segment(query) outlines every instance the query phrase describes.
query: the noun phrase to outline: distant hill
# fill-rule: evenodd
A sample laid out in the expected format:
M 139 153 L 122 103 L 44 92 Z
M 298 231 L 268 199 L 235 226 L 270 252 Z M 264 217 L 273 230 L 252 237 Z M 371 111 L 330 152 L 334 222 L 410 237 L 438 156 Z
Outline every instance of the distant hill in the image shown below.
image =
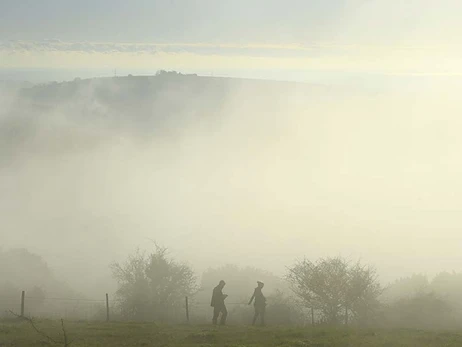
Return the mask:
M 3 162 L 12 160 L 18 152 L 66 152 L 70 150 L 91 148 L 110 137 L 128 136 L 140 141 L 156 137 L 170 137 L 183 132 L 190 126 L 204 126 L 211 130 L 219 128 L 226 117 L 233 114 L 260 114 L 269 120 L 286 116 L 294 97 L 310 102 L 333 95 L 333 90 L 325 86 L 290 82 L 283 82 L 185 75 L 174 72 L 161 72 L 154 76 L 137 76 L 85 79 L 78 79 L 68 82 L 33 85 L 27 84 L 16 84 L 15 93 L 3 94 L 5 108 L 0 111 L 0 152 Z M 334 95 L 349 92 L 337 90 Z
M 313 96 L 317 93 L 325 93 L 329 91 L 329 87 L 290 82 L 282 82 L 213 77 L 202 77 L 195 75 L 185 75 L 173 72 L 162 72 L 155 76 L 136 76 L 87 79 L 83 80 L 79 79 L 69 82 L 44 84 L 22 89 L 20 97 L 36 110 L 39 109 L 43 112 L 55 111 L 61 108 L 69 108 L 72 104 L 72 109 L 66 109 L 76 115 L 87 118 L 109 117 L 113 122 L 134 123 L 153 126 L 148 129 L 152 130 L 170 121 L 202 120 L 206 117 L 217 117 L 227 103 L 235 97 L 240 97 L 239 102 L 243 104 L 250 103 L 260 103 L 260 105 L 274 105 L 288 97 L 293 91 L 309 93 Z M 246 95 L 253 99 L 245 99 Z

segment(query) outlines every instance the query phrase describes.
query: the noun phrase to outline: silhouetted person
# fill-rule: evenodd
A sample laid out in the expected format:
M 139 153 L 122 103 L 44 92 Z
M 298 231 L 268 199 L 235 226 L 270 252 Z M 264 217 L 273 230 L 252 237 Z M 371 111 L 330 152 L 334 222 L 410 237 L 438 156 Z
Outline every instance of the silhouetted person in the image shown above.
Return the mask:
M 221 313 L 220 325 L 225 325 L 227 316 L 227 310 L 224 301 L 226 299 L 227 295 L 222 292 L 223 289 L 226 283 L 222 280 L 221 280 L 217 286 L 213 289 L 213 293 L 211 301 L 211 306 L 214 307 L 213 318 L 213 324 L 216 325 L 218 317 Z
M 255 289 L 253 294 L 249 302 L 249 306 L 251 304 L 254 299 L 254 306 L 255 312 L 253 320 L 252 325 L 255 325 L 257 319 L 260 315 L 261 322 L 261 326 L 265 324 L 264 319 L 266 308 L 266 299 L 263 294 L 262 290 L 265 284 L 259 281 L 257 283 L 258 286 Z

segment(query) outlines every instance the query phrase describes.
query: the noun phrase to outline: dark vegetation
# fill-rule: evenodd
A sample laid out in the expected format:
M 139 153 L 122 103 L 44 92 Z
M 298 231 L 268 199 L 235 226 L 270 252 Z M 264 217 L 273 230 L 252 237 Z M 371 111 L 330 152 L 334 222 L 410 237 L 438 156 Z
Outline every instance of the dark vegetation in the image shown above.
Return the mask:
M 265 293 L 268 299 L 267 320 L 268 325 L 312 325 L 312 317 L 315 325 L 396 328 L 435 329 L 457 329 L 461 321 L 462 287 L 461 275 L 457 273 L 441 273 L 430 281 L 425 275 L 417 275 L 400 279 L 384 287 L 380 285 L 373 267 L 357 262 L 351 262 L 339 257 L 321 259 L 315 262 L 304 259 L 288 267 L 285 278 L 280 278 L 268 272 L 252 268 L 242 268 L 232 265 L 206 270 L 199 279 L 191 267 L 172 259 L 165 248 L 157 246 L 151 253 L 135 252 L 123 263 L 111 265 L 112 272 L 119 285 L 111 306 L 111 320 L 170 323 L 185 323 L 185 296 L 189 296 L 190 322 L 194 324 L 209 324 L 210 314 L 209 302 L 212 288 L 224 277 L 229 282 L 225 290 L 228 296 L 229 324 L 248 324 L 253 316 L 252 308 L 246 304 L 257 279 L 266 282 Z M 20 294 L 23 289 L 27 292 L 27 315 L 41 317 L 57 317 L 55 313 L 63 312 L 63 306 L 67 306 L 68 319 L 104 320 L 104 303 L 99 303 L 100 307 L 88 317 L 76 303 L 50 301 L 48 298 L 68 297 L 85 301 L 86 298 L 56 279 L 42 258 L 25 250 L 10 250 L 0 252 L 0 270 L 3 275 L 0 284 L 0 307 L 3 317 L 9 317 L 8 311 L 18 312 Z
M 123 264 L 116 263 L 112 265 L 112 271 L 120 286 L 116 293 L 121 314 L 125 319 L 133 321 L 171 321 L 179 317 L 171 317 L 172 312 L 178 312 L 182 309 L 185 296 L 193 296 L 196 290 L 196 278 L 192 269 L 186 265 L 178 263 L 167 257 L 167 250 L 156 245 L 156 251 L 148 255 L 138 251 L 134 254 Z

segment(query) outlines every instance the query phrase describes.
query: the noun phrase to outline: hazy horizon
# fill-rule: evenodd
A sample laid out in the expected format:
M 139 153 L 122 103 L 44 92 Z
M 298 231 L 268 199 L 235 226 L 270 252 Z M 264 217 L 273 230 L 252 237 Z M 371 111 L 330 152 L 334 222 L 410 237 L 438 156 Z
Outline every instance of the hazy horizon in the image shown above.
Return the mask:
M 151 239 L 169 248 L 176 259 L 189 262 L 199 273 L 208 267 L 226 264 L 250 265 L 280 274 L 297 259 L 340 255 L 375 265 L 384 283 L 409 274 L 461 270 L 462 212 L 459 154 L 461 148 L 458 91 L 462 81 L 460 36 L 462 25 L 458 17 L 462 4 L 456 0 L 391 2 L 383 0 L 278 1 L 240 0 L 231 2 L 179 0 L 120 2 L 107 1 L 5 1 L 0 2 L 0 79 L 38 83 L 72 81 L 76 78 L 96 78 L 89 82 L 38 86 L 25 92 L 0 84 L 0 198 L 2 248 L 24 247 L 43 256 L 64 277 L 104 278 L 110 275 L 108 264 L 125 258 L 137 247 L 149 247 Z M 154 75 L 160 69 L 204 76 L 196 79 L 97 79 L 105 76 Z M 82 290 L 101 285 L 89 279 Z M 295 86 L 271 80 L 306 82 Z M 226 80 L 207 78 L 211 76 L 234 77 Z

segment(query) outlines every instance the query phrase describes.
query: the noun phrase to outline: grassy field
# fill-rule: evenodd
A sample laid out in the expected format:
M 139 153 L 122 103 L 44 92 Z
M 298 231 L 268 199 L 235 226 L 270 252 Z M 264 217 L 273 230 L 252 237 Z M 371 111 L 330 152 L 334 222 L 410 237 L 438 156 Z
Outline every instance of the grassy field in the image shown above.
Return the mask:
M 385 346 L 389 347 L 400 346 L 414 346 L 418 347 L 433 346 L 462 346 L 462 333 L 452 332 L 436 332 L 412 330 L 364 330 L 321 328 L 297 328 L 275 327 L 258 328 L 239 326 L 231 326 L 216 328 L 209 326 L 161 326 L 154 324 L 126 323 L 107 323 L 65 322 L 66 331 L 72 347 L 87 346 L 198 346 L 206 347 L 211 346 L 243 347 L 260 346 L 296 347 L 321 346 Z M 40 336 L 28 322 L 9 321 L 0 322 L 0 346 L 64 346 L 62 333 L 60 321 L 36 321 L 36 327 L 58 343 L 54 343 L 45 336 Z

